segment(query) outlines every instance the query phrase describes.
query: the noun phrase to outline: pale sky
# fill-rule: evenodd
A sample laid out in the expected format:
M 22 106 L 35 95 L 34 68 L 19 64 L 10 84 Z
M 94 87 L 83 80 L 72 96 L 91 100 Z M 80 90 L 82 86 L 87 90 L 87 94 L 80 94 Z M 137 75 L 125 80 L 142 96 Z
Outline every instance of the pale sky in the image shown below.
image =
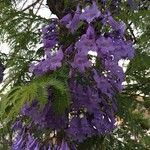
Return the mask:
M 42 6 L 41 7 L 38 12 L 37 15 L 39 15 L 44 18 L 48 18 L 46 19 L 57 17 L 55 15 L 51 14 L 50 9 L 49 11 L 48 7 L 44 7 L 44 5 L 46 5 L 46 0 L 43 0 L 43 3 L 41 4 L 45 4 Z M 4 43 L 0 42 L 0 51 L 4 53 L 8 54 L 8 53 L 10 49 L 8 44 L 6 43 Z M 23 8 L 22 7 L 25 0 L 21 1 L 17 6 L 18 11 L 21 7 L 22 9 L 23 9 L 27 7 L 27 6 L 31 4 L 36 0 L 28 0 L 28 1 L 24 6 Z M 35 13 L 37 9 L 38 9 L 39 5 L 37 4 L 34 10 Z

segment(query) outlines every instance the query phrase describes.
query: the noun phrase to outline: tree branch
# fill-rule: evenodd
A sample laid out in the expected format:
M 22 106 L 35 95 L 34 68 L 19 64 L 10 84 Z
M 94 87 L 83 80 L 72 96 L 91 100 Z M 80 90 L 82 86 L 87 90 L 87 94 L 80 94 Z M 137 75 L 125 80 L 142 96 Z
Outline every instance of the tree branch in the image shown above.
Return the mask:
M 42 5 L 42 4 L 44 0 L 41 0 L 41 1 L 38 8 L 37 7 L 37 11 L 34 13 L 37 14 Z
M 62 0 L 56 0 L 58 1 L 54 0 L 47 0 L 47 4 L 50 10 L 53 14 L 57 15 L 58 18 L 61 18 L 63 16 L 64 8 L 64 1 Z
M 31 7 L 34 7 L 38 2 L 39 4 L 40 0 L 38 0 L 36 1 L 30 5 L 28 6 L 24 9 L 21 11 L 25 11 Z
M 127 31 L 129 29 L 132 24 L 132 22 L 130 22 L 127 27 L 126 30 Z
M 133 31 L 131 27 L 132 26 L 129 26 L 129 30 L 132 36 L 134 41 L 133 40 L 134 44 L 135 44 L 137 40 L 136 41 L 136 36 L 135 36 Z
M 21 9 L 22 10 L 27 2 L 27 0 L 25 0 L 25 1 L 22 6 Z

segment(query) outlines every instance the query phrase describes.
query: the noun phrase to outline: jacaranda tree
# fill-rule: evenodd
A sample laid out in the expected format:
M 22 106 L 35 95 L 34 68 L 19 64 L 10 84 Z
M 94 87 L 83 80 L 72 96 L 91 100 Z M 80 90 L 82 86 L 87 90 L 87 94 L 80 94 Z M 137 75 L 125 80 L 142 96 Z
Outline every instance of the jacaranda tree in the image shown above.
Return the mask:
M 8 53 L 0 52 L 0 80 L 1 84 L 0 107 L 0 149 L 25 150 L 126 150 L 146 150 L 150 149 L 149 141 L 150 141 L 149 133 L 150 121 L 149 113 L 150 103 L 149 99 L 150 93 L 150 57 L 149 53 L 150 23 L 150 2 L 146 0 L 141 1 L 137 0 L 55 0 L 36 0 L 31 3 L 27 0 L 1 0 L 0 5 L 0 39 L 2 43 L 5 42 L 9 45 L 10 49 Z M 47 7 L 55 17 L 45 18 L 40 16 L 38 12 L 43 7 Z

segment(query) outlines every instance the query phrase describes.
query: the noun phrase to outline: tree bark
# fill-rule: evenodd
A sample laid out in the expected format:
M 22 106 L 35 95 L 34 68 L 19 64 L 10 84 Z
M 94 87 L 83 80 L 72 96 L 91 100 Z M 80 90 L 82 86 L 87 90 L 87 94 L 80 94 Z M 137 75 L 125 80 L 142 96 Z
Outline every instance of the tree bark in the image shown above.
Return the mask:
M 62 18 L 62 17 L 64 13 L 65 6 L 64 5 L 64 0 L 47 0 L 47 4 L 51 12 L 56 15 L 59 19 Z

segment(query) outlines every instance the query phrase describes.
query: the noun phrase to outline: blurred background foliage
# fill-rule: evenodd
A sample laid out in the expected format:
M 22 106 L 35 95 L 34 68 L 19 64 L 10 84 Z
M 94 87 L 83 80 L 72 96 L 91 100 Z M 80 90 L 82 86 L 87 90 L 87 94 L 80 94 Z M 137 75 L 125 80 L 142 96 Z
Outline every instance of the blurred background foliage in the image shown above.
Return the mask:
M 114 11 L 113 6 L 110 5 L 110 9 L 116 18 L 124 21 L 127 25 L 127 32 L 126 34 L 127 38 L 133 40 L 136 51 L 135 57 L 126 67 L 126 77 L 125 88 L 123 92 L 117 96 L 119 110 L 116 116 L 118 126 L 112 134 L 101 137 L 95 137 L 88 139 L 78 147 L 79 149 L 94 150 L 146 150 L 150 149 L 150 39 L 150 0 L 138 0 L 132 1 L 136 8 L 130 7 L 125 0 L 120 0 L 120 3 L 118 11 Z M 78 0 L 32 0 L 34 1 L 26 0 L 0 0 L 0 43 L 7 43 L 11 49 L 9 51 L 4 49 L 3 52 L 0 48 L 0 60 L 5 67 L 5 77 L 1 85 L 1 96 L 15 86 L 19 86 L 27 82 L 32 80 L 33 76 L 29 73 L 28 68 L 31 62 L 40 60 L 44 53 L 41 41 L 41 35 L 40 30 L 42 26 L 50 22 L 50 18 L 47 19 L 39 15 L 39 10 L 46 8 L 58 17 L 61 17 L 66 10 L 75 10 L 75 7 Z M 10 125 L 12 123 L 10 119 L 6 124 L 1 117 L 0 120 L 0 149 L 7 150 L 11 144 L 12 138 L 12 133 Z M 100 5 L 101 8 L 100 0 L 96 0 Z M 111 1 L 107 0 L 108 4 L 111 4 Z M 1 100 L 0 106 L 2 104 Z

